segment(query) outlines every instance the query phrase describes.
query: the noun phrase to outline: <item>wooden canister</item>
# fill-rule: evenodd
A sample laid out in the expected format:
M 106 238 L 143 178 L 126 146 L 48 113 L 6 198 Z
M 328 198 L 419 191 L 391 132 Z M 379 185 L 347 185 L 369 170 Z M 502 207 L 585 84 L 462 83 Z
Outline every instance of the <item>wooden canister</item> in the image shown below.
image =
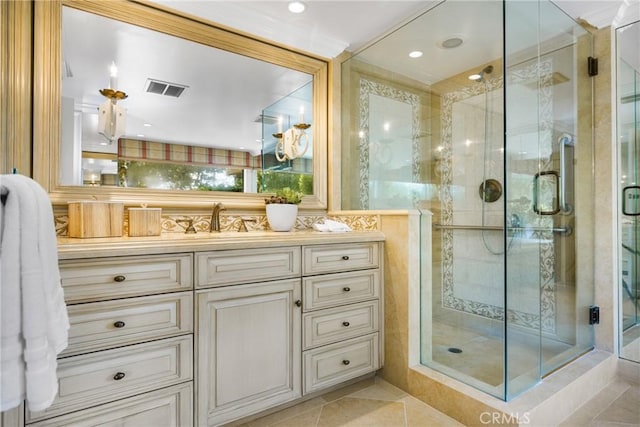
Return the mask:
M 88 201 L 68 202 L 68 237 L 83 238 L 114 237 L 121 237 L 123 233 L 123 202 Z
M 159 236 L 161 233 L 161 208 L 128 208 L 129 218 L 129 228 L 128 233 L 130 237 L 149 236 Z

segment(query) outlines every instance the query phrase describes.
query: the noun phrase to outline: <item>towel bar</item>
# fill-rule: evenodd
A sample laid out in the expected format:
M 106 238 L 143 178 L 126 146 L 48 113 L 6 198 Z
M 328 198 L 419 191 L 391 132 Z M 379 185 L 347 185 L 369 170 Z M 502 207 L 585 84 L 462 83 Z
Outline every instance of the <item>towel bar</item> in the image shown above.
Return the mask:
M 500 231 L 504 230 L 504 226 L 492 226 L 470 225 L 442 224 L 437 223 L 433 223 L 433 227 L 436 229 L 448 229 L 471 230 L 485 230 Z M 524 231 L 528 230 L 533 231 L 553 231 L 554 233 L 565 234 L 570 234 L 572 230 L 568 225 L 564 227 L 507 227 L 507 230 L 512 231 Z

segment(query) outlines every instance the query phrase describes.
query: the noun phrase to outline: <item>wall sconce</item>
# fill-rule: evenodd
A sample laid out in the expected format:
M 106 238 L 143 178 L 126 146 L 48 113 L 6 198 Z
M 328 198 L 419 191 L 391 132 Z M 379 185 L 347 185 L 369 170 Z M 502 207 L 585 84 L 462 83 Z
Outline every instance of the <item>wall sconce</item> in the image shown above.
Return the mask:
M 282 133 L 280 127 L 279 132 L 272 135 L 278 139 L 275 149 L 275 155 L 277 160 L 281 162 L 301 157 L 306 153 L 309 147 L 309 138 L 305 130 L 309 128 L 312 124 L 303 123 L 293 124 L 293 127 Z M 304 143 L 304 149 L 302 146 Z
M 117 140 L 121 136 L 125 133 L 125 125 L 126 119 L 125 110 L 121 107 L 117 105 L 117 101 L 125 99 L 129 96 L 125 93 L 116 89 L 117 83 L 117 69 L 113 61 L 110 70 L 110 88 L 98 90 L 107 100 L 99 106 L 98 125 L 98 132 L 106 138 L 110 144 Z

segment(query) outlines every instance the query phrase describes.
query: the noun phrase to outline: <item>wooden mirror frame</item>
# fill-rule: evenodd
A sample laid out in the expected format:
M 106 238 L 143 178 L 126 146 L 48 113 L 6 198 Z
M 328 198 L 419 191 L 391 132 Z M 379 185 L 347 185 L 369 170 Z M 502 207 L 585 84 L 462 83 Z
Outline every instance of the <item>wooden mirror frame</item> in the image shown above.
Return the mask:
M 209 207 L 213 201 L 222 202 L 229 208 L 256 209 L 264 207 L 264 193 L 241 193 L 89 187 L 81 186 L 62 186 L 59 182 L 59 167 L 61 124 L 61 45 L 62 5 L 197 42 L 313 75 L 313 195 L 305 196 L 300 207 L 304 209 L 327 209 L 327 148 L 328 80 L 328 61 L 271 44 L 195 17 L 173 11 L 158 5 L 136 1 L 114 0 L 108 2 L 97 0 L 50 0 L 35 2 L 34 8 L 33 97 L 33 176 L 48 192 L 53 204 L 65 205 L 68 201 L 96 198 L 103 200 L 117 200 L 129 205 L 147 204 L 160 207 Z

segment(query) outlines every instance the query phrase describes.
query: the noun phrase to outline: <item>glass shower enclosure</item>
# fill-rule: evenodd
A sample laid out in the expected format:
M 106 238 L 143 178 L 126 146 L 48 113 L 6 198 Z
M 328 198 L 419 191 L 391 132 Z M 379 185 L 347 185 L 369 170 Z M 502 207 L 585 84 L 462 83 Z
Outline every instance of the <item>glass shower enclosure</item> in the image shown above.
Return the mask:
M 640 21 L 616 29 L 616 36 L 618 64 L 618 109 L 619 191 L 621 202 L 618 218 L 620 230 L 620 244 L 619 248 L 620 268 L 619 280 L 620 288 L 620 357 L 640 363 L 640 184 L 640 55 L 637 48 L 637 43 L 640 36 Z
M 550 1 L 443 1 L 342 63 L 342 209 L 418 209 L 421 213 L 421 344 L 421 363 L 506 401 L 538 383 L 544 376 L 593 348 L 593 328 L 588 319 L 593 301 L 593 201 L 592 84 L 588 66 L 592 48 L 591 35 Z

